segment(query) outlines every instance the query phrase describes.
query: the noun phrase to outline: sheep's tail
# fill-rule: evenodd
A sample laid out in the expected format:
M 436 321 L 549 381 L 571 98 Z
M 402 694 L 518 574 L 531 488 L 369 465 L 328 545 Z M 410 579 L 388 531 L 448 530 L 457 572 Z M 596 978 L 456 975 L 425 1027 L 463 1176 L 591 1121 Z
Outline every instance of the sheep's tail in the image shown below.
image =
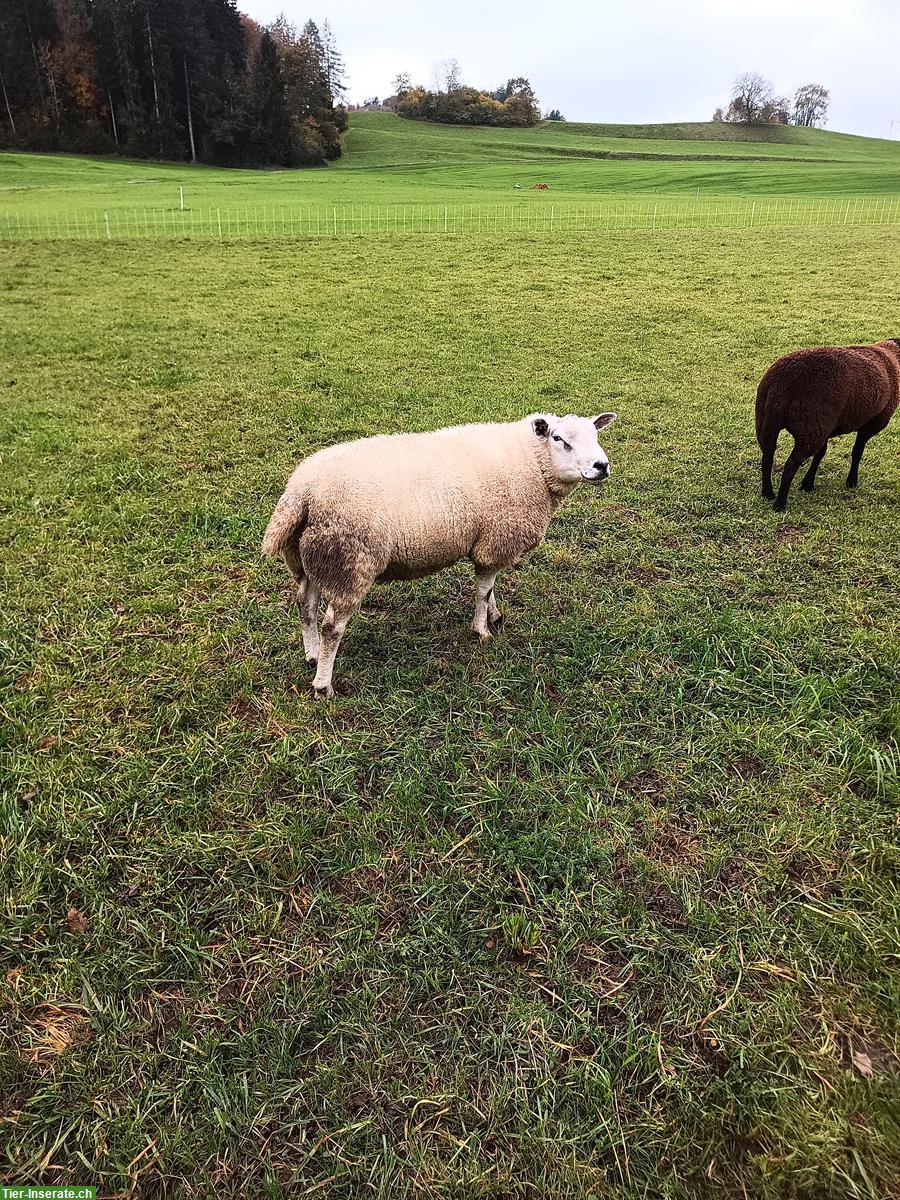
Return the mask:
M 757 392 L 755 408 L 755 423 L 757 440 L 760 448 L 764 451 L 777 441 L 778 435 L 783 427 L 783 423 L 780 418 L 781 414 L 770 391 L 771 383 L 766 374 L 760 382 Z
M 273 557 L 278 555 L 290 541 L 304 529 L 308 516 L 308 502 L 303 495 L 286 491 L 279 500 L 265 531 L 262 542 L 262 553 Z

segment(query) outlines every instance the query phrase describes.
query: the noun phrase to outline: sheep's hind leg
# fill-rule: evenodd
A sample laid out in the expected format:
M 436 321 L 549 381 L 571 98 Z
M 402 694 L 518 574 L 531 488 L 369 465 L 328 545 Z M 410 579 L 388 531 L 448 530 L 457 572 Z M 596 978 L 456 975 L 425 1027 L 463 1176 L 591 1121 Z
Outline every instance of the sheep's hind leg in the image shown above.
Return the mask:
M 782 512 L 786 510 L 788 496 L 794 477 L 808 455 L 799 450 L 796 443 L 783 468 L 778 495 L 773 507 L 775 512 Z
M 320 649 L 320 642 L 317 622 L 320 596 L 319 589 L 306 577 L 299 585 L 298 589 L 302 635 L 306 662 L 310 666 L 316 666 L 318 661 Z
M 775 494 L 772 482 L 772 473 L 778 438 L 777 432 L 774 437 L 768 437 L 762 450 L 761 473 L 761 490 L 763 498 L 770 500 L 775 500 Z
M 318 607 L 320 594 L 319 590 L 305 574 L 303 563 L 296 545 L 287 545 L 282 551 L 285 562 L 297 582 L 297 598 L 300 611 L 301 629 L 306 663 L 310 666 L 316 666 L 319 650 L 319 638 L 317 626 Z
M 329 605 L 322 626 L 317 669 L 312 685 L 316 698 L 327 699 L 333 696 L 332 678 L 334 662 L 342 637 L 349 621 L 360 605 L 360 601 L 352 603 L 334 603 Z
M 492 623 L 498 626 L 502 618 L 494 596 L 494 583 L 498 570 L 476 570 L 476 601 L 475 612 L 471 628 L 482 642 L 489 640 L 492 635 L 490 627 Z
M 504 619 L 496 600 L 496 591 L 493 587 L 488 596 L 488 624 L 492 632 L 497 630 L 502 624 Z
M 812 492 L 815 485 L 816 474 L 820 464 L 826 453 L 828 446 L 827 440 L 819 451 L 814 455 L 812 462 L 801 483 L 802 490 L 806 492 Z

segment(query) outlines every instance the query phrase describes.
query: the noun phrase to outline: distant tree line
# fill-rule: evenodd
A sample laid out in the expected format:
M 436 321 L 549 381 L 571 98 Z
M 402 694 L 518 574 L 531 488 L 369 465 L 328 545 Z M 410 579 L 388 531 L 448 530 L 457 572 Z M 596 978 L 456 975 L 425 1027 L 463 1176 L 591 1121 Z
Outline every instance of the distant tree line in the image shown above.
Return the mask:
M 342 62 L 327 22 L 320 29 L 310 20 L 300 33 L 282 16 L 266 29 L 236 10 L 234 0 L 0 0 L 0 146 L 5 148 L 120 154 L 135 157 L 181 159 L 231 165 L 302 165 L 322 163 L 341 154 L 340 134 L 346 126 Z
M 381 104 L 393 107 L 398 115 L 407 118 L 453 124 L 526 127 L 535 125 L 540 119 L 540 111 L 536 97 L 528 79 L 523 77 L 513 78 L 493 91 L 485 91 L 462 84 L 459 66 L 455 59 L 449 59 L 438 70 L 438 77 L 432 90 L 414 84 L 407 73 L 398 74 L 393 83 L 395 94 Z
M 813 127 L 825 124 L 830 97 L 829 90 L 818 84 L 806 84 L 796 90 L 793 103 L 786 97 L 776 96 L 772 83 L 756 72 L 749 72 L 738 76 L 733 85 L 731 99 L 727 109 L 717 108 L 713 116 L 714 121 L 757 124 L 772 123 Z

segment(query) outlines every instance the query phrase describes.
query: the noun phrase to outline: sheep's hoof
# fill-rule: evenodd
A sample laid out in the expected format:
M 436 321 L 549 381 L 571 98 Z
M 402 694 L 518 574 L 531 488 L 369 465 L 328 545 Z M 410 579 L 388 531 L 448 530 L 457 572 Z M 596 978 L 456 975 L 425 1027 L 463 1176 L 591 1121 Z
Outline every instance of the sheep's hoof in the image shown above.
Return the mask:
M 473 634 L 479 638 L 481 644 L 484 644 L 490 640 L 492 636 L 489 630 L 483 631 L 473 626 L 472 629 Z
M 775 494 L 774 489 L 770 488 L 764 488 L 762 491 L 762 495 L 763 499 L 770 501 L 775 501 Z
M 815 486 L 813 482 L 809 482 L 803 481 L 801 484 L 801 490 L 807 493 L 813 492 Z
M 854 478 L 848 478 L 846 482 L 846 487 L 852 489 L 858 487 L 858 480 Z
M 780 513 L 785 513 L 787 506 L 786 500 L 785 502 L 780 502 L 776 501 L 773 506 L 773 511 Z
M 335 692 L 330 684 L 322 687 L 313 686 L 313 694 L 316 699 L 321 700 L 326 700 L 332 698 Z

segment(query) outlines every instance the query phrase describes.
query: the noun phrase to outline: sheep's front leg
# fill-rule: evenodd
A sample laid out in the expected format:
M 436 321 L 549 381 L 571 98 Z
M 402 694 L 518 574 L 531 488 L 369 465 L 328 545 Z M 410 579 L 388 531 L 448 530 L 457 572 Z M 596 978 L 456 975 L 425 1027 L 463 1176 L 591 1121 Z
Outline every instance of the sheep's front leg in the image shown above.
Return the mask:
M 317 698 L 327 699 L 333 696 L 332 677 L 335 657 L 348 622 L 359 607 L 359 602 L 340 604 L 336 603 L 329 605 L 322 625 L 317 668 L 313 683 L 314 694 Z
M 875 436 L 884 429 L 890 417 L 879 416 L 865 425 L 859 430 L 852 450 L 851 461 L 851 467 L 846 482 L 847 488 L 855 488 L 858 484 L 858 474 L 860 462 L 867 443 Z
M 494 584 L 498 570 L 478 570 L 476 574 L 476 603 L 474 617 L 471 628 L 483 643 L 492 637 L 490 626 L 491 622 L 498 624 L 502 618 L 494 596 Z
M 302 634 L 306 663 L 310 666 L 316 666 L 318 661 L 320 648 L 317 622 L 320 594 L 319 590 L 308 578 L 304 578 L 298 585 L 298 591 Z
M 824 444 L 814 456 L 812 462 L 801 483 L 801 489 L 806 492 L 811 492 L 814 490 L 816 474 L 820 464 L 826 454 L 828 447 L 827 440 Z

